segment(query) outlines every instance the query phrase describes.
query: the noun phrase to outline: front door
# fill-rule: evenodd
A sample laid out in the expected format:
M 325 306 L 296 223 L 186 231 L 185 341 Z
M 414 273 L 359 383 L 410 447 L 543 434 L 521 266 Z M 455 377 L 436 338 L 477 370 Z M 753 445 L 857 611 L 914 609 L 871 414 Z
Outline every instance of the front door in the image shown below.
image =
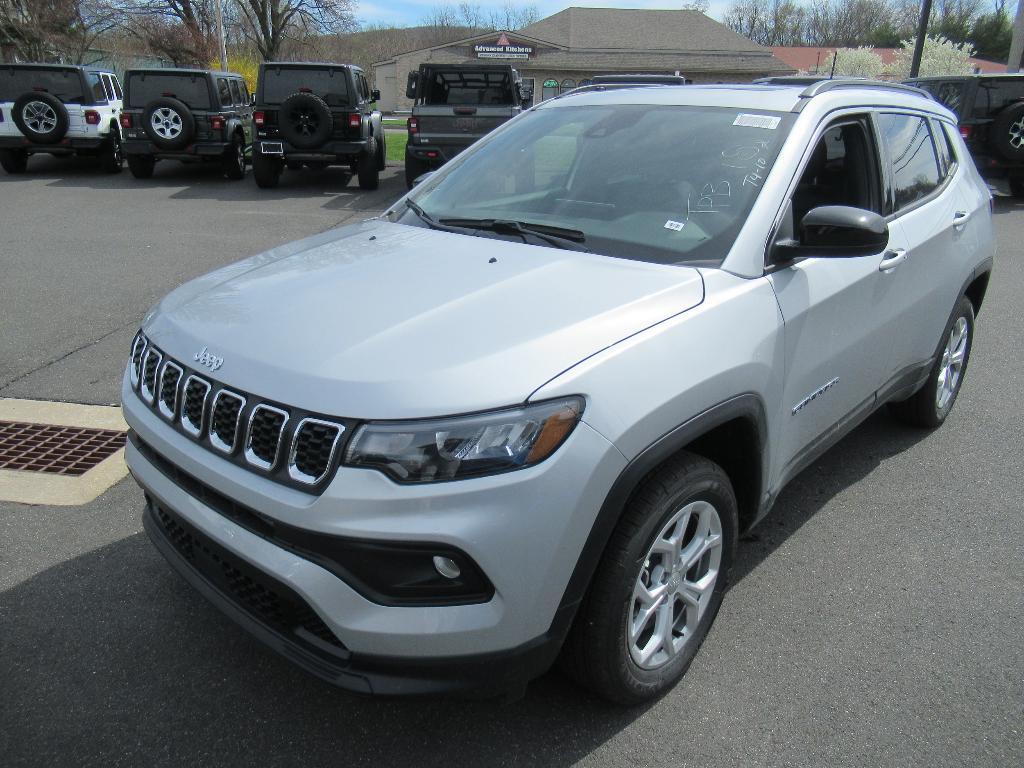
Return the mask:
M 891 273 L 881 268 L 891 256 L 888 252 L 853 258 L 805 258 L 773 271 L 768 277 L 777 296 L 784 321 L 786 369 L 781 415 L 780 449 L 773 464 L 782 483 L 802 467 L 814 449 L 834 436 L 851 420 L 873 406 L 876 391 L 885 375 L 891 341 L 889 325 L 896 298 Z M 870 120 L 863 114 L 833 120 L 819 135 L 801 173 L 800 180 L 791 197 L 785 226 L 799 234 L 799 223 L 808 211 L 821 205 L 846 205 L 883 213 L 882 173 Z

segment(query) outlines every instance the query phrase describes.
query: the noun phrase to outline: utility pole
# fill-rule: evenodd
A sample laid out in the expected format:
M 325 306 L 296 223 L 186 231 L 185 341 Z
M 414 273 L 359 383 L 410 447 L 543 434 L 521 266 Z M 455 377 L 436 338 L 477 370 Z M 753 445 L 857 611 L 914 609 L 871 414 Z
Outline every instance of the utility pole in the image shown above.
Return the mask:
M 1017 6 L 1016 14 L 1014 22 L 1009 56 L 1006 71 L 1009 73 L 1016 73 L 1019 71 L 1022 54 L 1024 54 L 1024 0 L 1021 0 Z
M 932 4 L 932 0 L 923 0 L 916 41 L 913 53 L 910 74 L 910 78 L 917 77 L 919 73 L 925 39 L 927 35 L 927 29 L 931 11 Z
M 222 7 L 222 0 L 214 0 L 219 50 L 221 71 L 228 71 L 226 47 Z

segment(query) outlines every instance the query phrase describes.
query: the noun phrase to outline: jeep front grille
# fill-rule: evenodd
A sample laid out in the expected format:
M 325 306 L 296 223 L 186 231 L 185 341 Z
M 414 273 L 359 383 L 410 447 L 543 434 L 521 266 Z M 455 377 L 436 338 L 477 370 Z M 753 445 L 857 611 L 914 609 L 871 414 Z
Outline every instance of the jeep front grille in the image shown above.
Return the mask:
M 313 493 L 321 492 L 338 466 L 343 438 L 351 433 L 352 421 L 325 417 L 299 409 L 265 401 L 260 398 L 225 386 L 163 354 L 140 333 L 133 342 L 129 367 L 129 378 L 141 398 L 179 431 L 233 463 L 259 472 L 275 481 Z

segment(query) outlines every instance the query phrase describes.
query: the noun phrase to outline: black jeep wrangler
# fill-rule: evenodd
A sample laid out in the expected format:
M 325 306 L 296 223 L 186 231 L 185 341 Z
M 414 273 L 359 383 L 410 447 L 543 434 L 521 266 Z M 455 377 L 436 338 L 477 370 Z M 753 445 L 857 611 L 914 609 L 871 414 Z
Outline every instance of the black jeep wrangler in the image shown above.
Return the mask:
M 348 165 L 358 177 L 360 189 L 370 190 L 378 188 L 379 172 L 385 168 L 386 150 L 380 112 L 373 107 L 380 93 L 369 89 L 364 73 L 358 66 L 329 63 L 300 63 L 268 62 L 260 65 L 253 119 L 256 133 L 253 149 L 253 171 L 258 186 L 265 188 L 276 186 L 284 168 L 299 170 L 304 166 L 322 168 L 331 165 Z
M 248 153 L 252 142 L 252 101 L 243 78 L 235 73 L 205 70 L 153 68 L 128 70 L 125 75 L 125 106 L 120 117 L 126 154 L 131 173 L 137 178 L 151 178 L 157 159 L 172 159 L 184 162 L 219 162 L 226 177 L 235 180 L 244 178 Z
M 1024 197 L 1024 74 L 930 77 L 904 81 L 927 91 L 937 100 L 957 115 L 960 131 L 982 176 L 987 179 L 1006 179 L 1013 196 Z

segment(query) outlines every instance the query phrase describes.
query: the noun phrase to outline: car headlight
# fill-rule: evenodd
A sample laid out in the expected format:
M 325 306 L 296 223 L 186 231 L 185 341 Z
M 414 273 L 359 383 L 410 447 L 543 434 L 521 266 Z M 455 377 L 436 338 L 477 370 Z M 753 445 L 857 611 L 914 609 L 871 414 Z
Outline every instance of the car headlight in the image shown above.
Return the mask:
M 504 472 L 534 465 L 549 457 L 565 440 L 579 422 L 584 408 L 583 397 L 572 397 L 513 408 L 466 416 L 407 422 L 369 422 L 358 429 L 346 452 L 346 464 L 378 469 L 400 483 L 421 483 L 461 479 Z

